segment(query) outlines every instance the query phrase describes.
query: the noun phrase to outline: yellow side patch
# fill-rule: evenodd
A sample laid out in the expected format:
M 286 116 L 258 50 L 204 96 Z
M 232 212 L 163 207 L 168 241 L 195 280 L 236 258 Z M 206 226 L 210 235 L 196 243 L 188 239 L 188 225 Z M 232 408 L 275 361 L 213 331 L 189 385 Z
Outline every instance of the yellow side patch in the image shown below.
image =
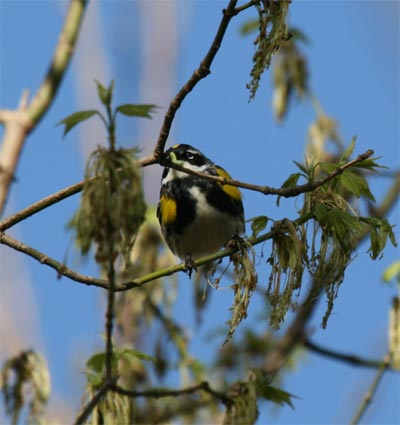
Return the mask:
M 231 197 L 236 200 L 241 200 L 241 193 L 238 187 L 234 186 L 221 184 L 221 186 L 225 193 L 226 193 Z M 219 167 L 217 167 L 217 174 L 221 177 L 228 179 L 231 179 L 231 177 L 223 168 Z
M 164 195 L 162 195 L 160 199 L 160 211 L 162 224 L 163 223 L 167 225 L 172 223 L 176 220 L 177 212 L 177 205 L 175 200 Z

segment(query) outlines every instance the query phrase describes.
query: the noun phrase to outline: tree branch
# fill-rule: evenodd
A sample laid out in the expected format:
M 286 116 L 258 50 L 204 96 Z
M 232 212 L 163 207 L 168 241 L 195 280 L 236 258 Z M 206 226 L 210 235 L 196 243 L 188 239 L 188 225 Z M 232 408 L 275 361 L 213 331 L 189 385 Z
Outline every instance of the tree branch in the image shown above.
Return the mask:
M 82 191 L 85 183 L 85 181 L 80 181 L 42 199 L 20 211 L 0 221 L 0 231 L 4 231 L 27 218 L 65 199 Z M 155 158 L 151 155 L 138 159 L 138 162 L 141 167 L 145 167 L 156 163 Z
M 112 389 L 116 382 L 117 378 L 106 382 L 104 385 L 95 395 L 83 408 L 73 424 L 76 425 L 82 425 L 86 423 L 87 419 L 97 405 L 100 401 L 102 397 L 106 395 L 106 393 Z
M 327 183 L 342 173 L 347 169 L 371 157 L 375 153 L 371 150 L 367 150 L 367 151 L 359 155 L 354 159 L 339 167 L 333 172 L 327 175 L 323 178 L 319 180 L 301 185 L 285 188 L 274 188 L 267 186 L 261 186 L 219 176 L 216 176 L 205 173 L 192 170 L 174 163 L 166 163 L 170 167 L 182 171 L 188 174 L 204 178 L 218 182 L 224 185 L 234 186 L 262 193 L 265 195 L 279 195 L 288 198 L 297 196 L 303 193 L 310 192 Z
M 208 382 L 203 381 L 199 384 L 194 386 L 176 390 L 172 389 L 165 389 L 159 388 L 143 391 L 137 391 L 127 390 L 117 385 L 112 386 L 112 390 L 120 394 L 133 398 L 142 398 L 140 397 L 149 398 L 175 397 L 192 394 L 201 391 L 203 391 L 209 394 L 214 398 L 222 402 L 223 404 L 228 405 L 232 402 L 230 398 L 223 393 L 215 390 L 211 388 Z
M 10 186 L 14 178 L 15 171 L 27 136 L 33 129 L 48 110 L 55 96 L 62 78 L 66 70 L 71 58 L 81 24 L 85 8 L 87 4 L 87 0 L 71 0 L 62 30 L 47 74 L 41 86 L 29 105 L 27 102 L 27 93 L 25 91 L 22 97 L 19 108 L 15 111 L 1 111 L 0 116 L 1 121 L 5 126 L 4 138 L 0 156 L 0 216 L 4 208 Z
M 321 347 L 308 339 L 304 342 L 304 346 L 310 350 L 316 353 L 330 358 L 357 366 L 373 368 L 377 368 L 386 367 L 390 370 L 397 371 L 394 369 L 392 369 L 388 366 L 386 361 L 375 360 L 367 359 L 354 355 L 339 352 Z
M 306 192 L 312 191 L 336 177 L 346 169 L 370 157 L 374 152 L 369 150 L 345 164 L 326 176 L 322 179 L 312 183 L 308 183 L 290 188 L 273 188 L 266 186 L 261 186 L 224 178 L 190 170 L 173 163 L 168 165 L 173 168 L 185 172 L 189 174 L 206 178 L 228 185 L 236 186 L 251 190 L 257 191 L 267 195 L 270 194 L 286 197 L 293 197 Z M 84 182 L 82 181 L 61 190 L 33 204 L 11 216 L 0 221 L 0 231 L 4 231 L 25 219 L 60 201 L 80 192 L 83 188 Z M 159 162 L 151 155 L 139 160 L 139 164 L 143 167 L 157 163 Z M 400 174 L 398 174 L 396 180 L 396 185 L 390 189 L 397 192 L 400 183 Z
M 211 65 L 220 47 L 226 31 L 231 19 L 238 13 L 235 9 L 238 0 L 230 0 L 227 8 L 222 11 L 223 15 L 215 37 L 206 55 L 200 63 L 199 67 L 194 71 L 192 75 L 183 87 L 179 91 L 170 103 L 161 128 L 156 146 L 153 152 L 155 158 L 159 160 L 162 156 L 166 142 L 168 138 L 172 123 L 176 113 L 186 96 L 190 93 L 200 80 L 206 77 L 210 72 Z
M 64 276 L 78 283 L 82 283 L 90 286 L 94 286 L 109 290 L 109 284 L 108 280 L 96 278 L 78 273 L 69 268 L 64 264 L 29 246 L 0 231 L 0 244 L 6 245 L 15 250 L 25 254 L 45 265 L 57 271 L 59 277 Z M 150 273 L 140 278 L 120 284 L 115 286 L 115 292 L 120 292 L 136 288 L 144 285 L 154 280 L 185 270 L 185 263 L 177 265 Z M 236 250 L 232 248 L 226 248 L 208 256 L 202 258 L 196 261 L 194 265 L 198 266 L 232 255 Z M 271 238 L 279 232 L 278 228 L 258 237 L 249 239 L 249 243 L 253 245 L 257 245 Z
M 371 385 L 364 397 L 361 404 L 358 409 L 350 423 L 354 425 L 358 424 L 365 413 L 373 398 L 376 392 L 385 372 L 389 368 L 390 360 L 389 356 L 385 356 L 385 357 L 371 384 Z

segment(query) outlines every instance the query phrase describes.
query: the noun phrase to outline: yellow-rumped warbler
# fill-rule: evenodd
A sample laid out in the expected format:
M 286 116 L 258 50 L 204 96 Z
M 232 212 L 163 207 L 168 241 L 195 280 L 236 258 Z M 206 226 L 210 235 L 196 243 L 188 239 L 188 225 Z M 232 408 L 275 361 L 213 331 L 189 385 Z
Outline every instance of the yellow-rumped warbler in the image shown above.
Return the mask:
M 241 235 L 244 231 L 244 215 L 241 194 L 237 187 L 223 184 L 209 179 L 193 175 L 170 168 L 167 164 L 162 175 L 162 184 L 157 212 L 163 235 L 172 252 L 185 261 L 187 271 L 190 277 L 194 265 L 192 261 L 215 252 L 233 238 Z M 215 164 L 197 149 L 187 144 L 178 144 L 168 149 L 165 153 L 167 160 L 192 170 L 222 177 L 230 178 L 229 174 L 222 168 Z

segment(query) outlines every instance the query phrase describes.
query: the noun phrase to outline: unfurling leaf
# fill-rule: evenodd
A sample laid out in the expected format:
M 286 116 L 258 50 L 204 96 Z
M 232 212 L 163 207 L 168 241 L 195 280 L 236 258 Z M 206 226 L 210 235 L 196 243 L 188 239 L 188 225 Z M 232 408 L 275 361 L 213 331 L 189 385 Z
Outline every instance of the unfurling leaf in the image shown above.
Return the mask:
M 81 122 L 86 120 L 90 118 L 94 115 L 100 113 L 96 110 L 84 110 L 86 111 L 81 111 L 73 113 L 57 123 L 56 126 L 61 125 L 65 125 L 64 130 L 63 137 L 65 137 L 68 132 L 78 124 Z
M 282 406 L 286 405 L 294 409 L 293 403 L 292 402 L 292 398 L 298 398 L 290 393 L 275 387 L 271 386 L 267 386 L 257 390 L 259 396 L 267 400 Z
M 113 92 L 115 82 L 116 81 L 112 80 L 108 88 L 104 87 L 99 81 L 95 80 L 97 88 L 98 96 L 103 105 L 108 106 L 110 106 L 112 102 Z
M 356 136 L 353 136 L 352 140 L 348 147 L 346 148 L 341 156 L 340 163 L 341 165 L 347 162 L 352 155 L 354 151 L 355 147 L 356 140 Z
M 152 119 L 151 114 L 158 108 L 157 105 L 151 104 L 124 104 L 117 107 L 116 111 L 124 115 L 129 116 L 134 116 L 147 118 Z
M 257 237 L 259 233 L 265 229 L 267 225 L 268 221 L 268 217 L 264 216 L 259 216 L 254 218 L 250 221 L 252 221 L 251 225 L 252 235 L 253 238 Z
M 301 173 L 294 173 L 290 175 L 281 186 L 281 188 L 291 188 L 296 187 L 297 184 L 299 179 L 303 174 Z M 281 196 L 278 196 L 276 202 L 277 206 L 279 206 L 280 202 Z

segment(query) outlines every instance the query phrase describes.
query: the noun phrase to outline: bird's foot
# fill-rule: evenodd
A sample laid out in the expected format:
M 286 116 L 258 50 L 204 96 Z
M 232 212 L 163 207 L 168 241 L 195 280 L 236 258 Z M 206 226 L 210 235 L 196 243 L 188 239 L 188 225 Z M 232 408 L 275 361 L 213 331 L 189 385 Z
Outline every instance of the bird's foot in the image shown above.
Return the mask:
M 193 259 L 191 255 L 186 255 L 184 263 L 184 270 L 188 275 L 190 279 L 193 271 L 197 271 L 197 268 Z

